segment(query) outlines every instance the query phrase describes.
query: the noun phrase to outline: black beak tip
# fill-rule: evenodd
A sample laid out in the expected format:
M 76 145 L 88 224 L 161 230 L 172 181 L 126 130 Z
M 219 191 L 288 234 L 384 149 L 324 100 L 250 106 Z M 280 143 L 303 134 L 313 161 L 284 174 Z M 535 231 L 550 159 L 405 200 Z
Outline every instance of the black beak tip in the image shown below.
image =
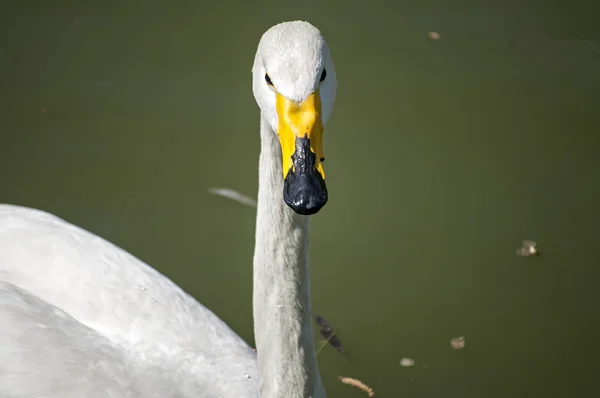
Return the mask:
M 302 189 L 296 193 L 294 198 L 284 195 L 285 203 L 293 210 L 297 213 L 303 215 L 315 215 L 320 209 L 324 207 L 328 199 L 327 192 L 323 191 L 319 194 L 315 194 L 314 190 Z
M 294 167 L 289 169 L 284 181 L 284 185 L 283 194 L 285 203 L 296 213 L 302 215 L 312 215 L 316 213 L 327 204 L 328 196 L 326 185 L 322 176 L 317 170 L 315 166 L 315 153 L 310 150 L 310 140 L 306 137 L 297 137 L 295 151 L 292 156 L 292 160 Z

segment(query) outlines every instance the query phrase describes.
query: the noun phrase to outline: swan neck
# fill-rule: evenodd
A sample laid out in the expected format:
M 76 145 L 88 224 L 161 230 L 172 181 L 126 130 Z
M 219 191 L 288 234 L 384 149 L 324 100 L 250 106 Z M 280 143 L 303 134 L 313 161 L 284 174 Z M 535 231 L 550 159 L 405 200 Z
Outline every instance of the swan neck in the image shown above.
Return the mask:
M 254 259 L 254 298 L 253 302 L 254 326 L 260 381 L 261 398 L 287 397 L 292 398 L 321 398 L 325 395 L 316 360 L 311 315 L 309 257 L 309 217 L 296 214 L 283 202 L 283 184 L 281 166 L 281 150 L 277 135 L 261 116 L 261 149 L 259 165 L 259 181 L 255 252 Z

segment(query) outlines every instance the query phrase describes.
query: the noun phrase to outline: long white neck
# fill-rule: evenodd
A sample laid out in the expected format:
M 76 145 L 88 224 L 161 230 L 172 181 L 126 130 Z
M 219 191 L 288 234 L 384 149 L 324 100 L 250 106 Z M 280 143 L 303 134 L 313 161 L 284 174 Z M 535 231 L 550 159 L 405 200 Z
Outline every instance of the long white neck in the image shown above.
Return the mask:
M 316 359 L 311 318 L 309 255 L 309 217 L 296 214 L 283 201 L 283 180 L 281 168 L 281 152 L 279 139 L 261 116 L 261 149 L 259 167 L 259 183 L 255 251 L 254 258 L 254 299 L 253 303 L 254 327 L 259 369 L 261 398 L 322 398 L 326 396 L 319 373 Z

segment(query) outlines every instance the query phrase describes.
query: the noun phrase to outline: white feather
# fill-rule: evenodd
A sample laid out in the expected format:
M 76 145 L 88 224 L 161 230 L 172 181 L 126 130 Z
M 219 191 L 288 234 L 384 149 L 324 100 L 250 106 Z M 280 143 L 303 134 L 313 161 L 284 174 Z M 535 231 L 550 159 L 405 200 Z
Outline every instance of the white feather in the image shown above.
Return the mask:
M 240 203 L 249 207 L 257 207 L 257 202 L 253 199 L 248 196 L 241 193 L 232 189 L 226 188 L 210 188 L 207 192 L 217 195 L 222 196 Z

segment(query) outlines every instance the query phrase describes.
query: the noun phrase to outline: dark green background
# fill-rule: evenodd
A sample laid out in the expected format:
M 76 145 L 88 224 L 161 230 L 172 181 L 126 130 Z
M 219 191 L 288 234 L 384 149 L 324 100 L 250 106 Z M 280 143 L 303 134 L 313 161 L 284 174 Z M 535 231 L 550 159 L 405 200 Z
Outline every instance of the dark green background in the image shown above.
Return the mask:
M 345 358 L 328 346 L 319 356 L 321 372 L 330 397 L 361 397 L 365 395 L 337 381 L 336 375 L 357 377 L 373 387 L 380 397 L 446 397 L 477 398 L 594 396 L 599 372 L 599 224 L 600 26 L 597 7 L 580 2 L 486 1 L 350 1 L 97 2 L 40 0 L 2 3 L 0 17 L 0 201 L 45 209 L 112 241 L 160 270 L 214 311 L 252 344 L 251 278 L 255 210 L 207 193 L 207 187 L 224 186 L 255 196 L 259 145 L 259 114 L 251 90 L 251 66 L 260 35 L 277 21 L 307 19 L 324 31 L 335 60 L 339 86 L 336 109 L 324 134 L 330 204 L 313 219 L 311 242 L 314 309 L 337 328 L 347 353 Z M 523 258 L 514 253 L 523 239 L 537 240 L 543 256 Z M 464 334 L 467 347 L 454 352 L 448 340 Z M 398 362 L 404 356 L 416 358 L 414 368 L 402 368 Z M 428 31 L 439 31 L 441 40 L 430 40 Z

